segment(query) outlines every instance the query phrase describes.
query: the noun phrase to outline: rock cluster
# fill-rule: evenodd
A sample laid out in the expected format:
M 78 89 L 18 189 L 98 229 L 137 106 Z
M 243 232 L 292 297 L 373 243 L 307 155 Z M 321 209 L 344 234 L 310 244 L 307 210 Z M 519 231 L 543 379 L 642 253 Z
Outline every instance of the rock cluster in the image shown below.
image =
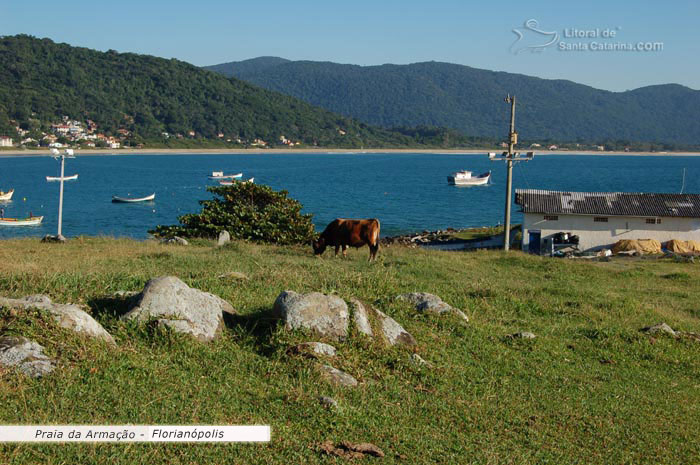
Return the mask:
M 381 245 L 385 246 L 390 245 L 399 245 L 411 247 L 416 247 L 421 244 L 442 243 L 455 241 L 454 234 L 459 231 L 452 228 L 448 228 L 444 230 L 429 231 L 425 230 L 420 233 L 417 233 L 397 236 L 385 237 L 380 240 Z
M 26 375 L 35 378 L 41 377 L 50 373 L 54 370 L 55 366 L 53 361 L 43 353 L 43 347 L 35 342 L 19 336 L 5 336 L 0 338 L 0 366 L 8 368 L 15 368 Z

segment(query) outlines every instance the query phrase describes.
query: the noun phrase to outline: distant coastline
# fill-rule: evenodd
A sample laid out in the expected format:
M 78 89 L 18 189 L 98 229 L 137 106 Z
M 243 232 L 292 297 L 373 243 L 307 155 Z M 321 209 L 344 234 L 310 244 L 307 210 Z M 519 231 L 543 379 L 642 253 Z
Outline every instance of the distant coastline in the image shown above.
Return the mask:
M 228 154 L 232 155 L 255 154 L 307 154 L 378 153 L 395 154 L 408 153 L 458 154 L 471 155 L 484 154 L 490 152 L 500 152 L 500 150 L 486 148 L 476 149 L 412 149 L 374 148 L 358 149 L 336 148 L 316 148 L 231 149 L 198 148 L 166 149 L 162 148 L 124 149 L 76 149 L 76 155 L 165 155 L 188 154 Z M 559 155 L 623 156 L 700 156 L 700 152 L 635 152 L 613 151 L 594 151 L 547 150 L 543 151 L 535 151 L 536 156 Z M 0 157 L 45 156 L 50 156 L 49 149 L 26 149 L 24 150 L 0 150 Z M 531 151 L 524 147 L 520 152 Z

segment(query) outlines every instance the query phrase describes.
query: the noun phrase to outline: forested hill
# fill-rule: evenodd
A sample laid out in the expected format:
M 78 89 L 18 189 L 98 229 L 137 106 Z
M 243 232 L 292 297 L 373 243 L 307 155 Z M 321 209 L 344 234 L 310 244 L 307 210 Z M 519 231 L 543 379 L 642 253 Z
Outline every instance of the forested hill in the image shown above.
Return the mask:
M 101 52 L 21 35 L 0 37 L 0 136 L 23 137 L 39 134 L 34 138 L 49 135 L 53 124 L 74 120 L 81 122 L 92 121 L 96 132 L 107 134 L 121 134 L 122 145 L 161 140 L 165 137 L 176 135 L 185 139 L 218 141 L 242 139 L 244 143 L 259 138 L 273 145 L 279 143 L 280 136 L 309 145 L 348 147 L 361 146 L 400 146 L 414 143 L 413 139 L 402 134 L 368 126 L 311 105 L 295 98 L 267 90 L 196 67 L 185 62 L 129 53 Z M 18 136 L 17 126 L 26 131 Z
M 324 62 L 275 60 L 268 57 L 262 61 L 258 59 L 222 64 L 210 68 L 301 99 L 335 112 L 384 127 L 427 125 L 451 127 L 469 135 L 503 137 L 509 115 L 502 99 L 510 92 L 518 97 L 517 126 L 520 134 L 530 140 L 622 140 L 692 144 L 700 144 L 700 91 L 673 84 L 647 87 L 625 92 L 610 92 L 563 80 L 547 80 L 523 75 L 477 69 L 466 66 L 436 62 L 427 62 L 404 65 L 359 66 Z

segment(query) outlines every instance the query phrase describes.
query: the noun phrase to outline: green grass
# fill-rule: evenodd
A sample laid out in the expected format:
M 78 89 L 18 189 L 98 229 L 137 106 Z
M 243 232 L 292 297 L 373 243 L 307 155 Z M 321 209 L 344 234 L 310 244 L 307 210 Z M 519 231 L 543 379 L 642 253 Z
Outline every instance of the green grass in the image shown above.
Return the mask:
M 10 371 L 0 374 L 0 424 L 270 424 L 273 440 L 267 445 L 157 444 L 86 444 L 0 445 L 0 464 L 56 463 L 175 464 L 204 463 L 346 463 L 320 454 L 315 445 L 326 440 L 376 443 L 387 454 L 384 459 L 366 458 L 363 462 L 414 464 L 449 463 L 587 463 L 695 463 L 699 461 L 700 344 L 684 338 L 648 337 L 639 328 L 664 321 L 676 329 L 700 332 L 698 297 L 700 270 L 697 264 L 633 259 L 590 263 L 527 256 L 517 252 L 440 252 L 391 247 L 382 249 L 377 263 L 367 264 L 367 250 L 350 251 L 349 259 L 315 258 L 307 248 L 261 246 L 240 242 L 218 249 L 205 240 L 183 248 L 147 242 L 81 237 L 63 245 L 40 244 L 36 239 L 0 242 L 0 296 L 16 297 L 43 292 L 56 301 L 82 303 L 117 339 L 119 348 L 111 349 L 58 328 L 41 312 L 20 313 L 0 308 L 0 333 L 22 334 L 38 341 L 61 362 L 58 371 L 43 380 L 32 380 Z M 409 351 L 371 343 L 354 334 L 338 347 L 339 356 L 330 363 L 354 375 L 362 384 L 356 389 L 335 388 L 321 379 L 310 360 L 284 355 L 289 344 L 316 338 L 283 332 L 267 315 L 276 297 L 283 290 L 332 292 L 346 299 L 358 297 L 394 317 L 419 340 L 415 351 L 436 366 L 432 369 L 415 368 L 408 362 Z M 240 314 L 215 343 L 203 344 L 172 333 L 117 320 L 127 304 L 108 297 L 117 290 L 140 290 L 150 277 L 174 274 L 190 285 L 216 294 L 231 302 Z M 456 318 L 419 315 L 392 297 L 411 290 L 435 293 L 470 316 L 468 325 Z M 341 404 L 338 412 L 323 409 L 316 398 L 329 394 Z M 231 270 L 247 273 L 248 281 L 225 281 L 216 277 Z M 539 337 L 531 341 L 511 340 L 505 336 L 518 331 L 532 331 Z

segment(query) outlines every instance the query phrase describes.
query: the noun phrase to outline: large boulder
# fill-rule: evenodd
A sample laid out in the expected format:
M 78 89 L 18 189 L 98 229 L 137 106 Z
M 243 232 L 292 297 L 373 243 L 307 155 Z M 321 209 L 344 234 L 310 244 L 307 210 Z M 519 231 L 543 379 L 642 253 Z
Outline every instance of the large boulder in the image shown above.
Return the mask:
M 188 334 L 202 341 L 211 341 L 219 335 L 224 325 L 223 313 L 236 314 L 235 310 L 229 303 L 217 296 L 188 286 L 175 276 L 164 276 L 149 280 L 140 294 L 134 298 L 135 304 L 129 312 L 122 316 L 123 319 L 142 321 L 155 320 L 161 325 L 168 327 L 177 332 Z
M 446 303 L 439 297 L 432 294 L 420 292 L 397 295 L 397 299 L 408 302 L 413 305 L 416 310 L 420 312 L 438 314 L 453 313 L 457 315 L 465 321 L 469 321 L 466 314 L 460 310 Z
M 0 366 L 17 369 L 28 376 L 36 378 L 41 377 L 50 373 L 54 370 L 55 366 L 53 361 L 43 353 L 43 347 L 35 342 L 19 336 L 5 336 L 0 338 Z
M 59 326 L 96 339 L 102 340 L 112 345 L 116 344 L 114 338 L 95 320 L 78 306 L 71 304 L 60 304 L 52 303 L 51 299 L 45 295 L 33 295 L 20 299 L 11 299 L 0 297 L 0 305 L 12 308 L 28 309 L 33 308 L 45 310 L 52 316 Z
M 274 304 L 274 314 L 283 321 L 287 330 L 307 329 L 320 336 L 335 340 L 344 340 L 347 336 L 349 315 L 348 308 L 344 300 L 336 296 L 329 296 L 316 292 L 305 294 L 300 294 L 293 291 L 283 291 L 277 298 Z
M 352 309 L 352 316 L 354 324 L 359 333 L 363 334 L 369 337 L 373 337 L 373 332 L 369 320 L 368 313 L 366 308 L 359 300 L 355 299 L 350 299 L 350 305 Z
M 382 334 L 386 340 L 391 345 L 399 345 L 411 347 L 416 345 L 417 343 L 414 337 L 392 318 L 377 309 L 373 309 L 377 317 Z

